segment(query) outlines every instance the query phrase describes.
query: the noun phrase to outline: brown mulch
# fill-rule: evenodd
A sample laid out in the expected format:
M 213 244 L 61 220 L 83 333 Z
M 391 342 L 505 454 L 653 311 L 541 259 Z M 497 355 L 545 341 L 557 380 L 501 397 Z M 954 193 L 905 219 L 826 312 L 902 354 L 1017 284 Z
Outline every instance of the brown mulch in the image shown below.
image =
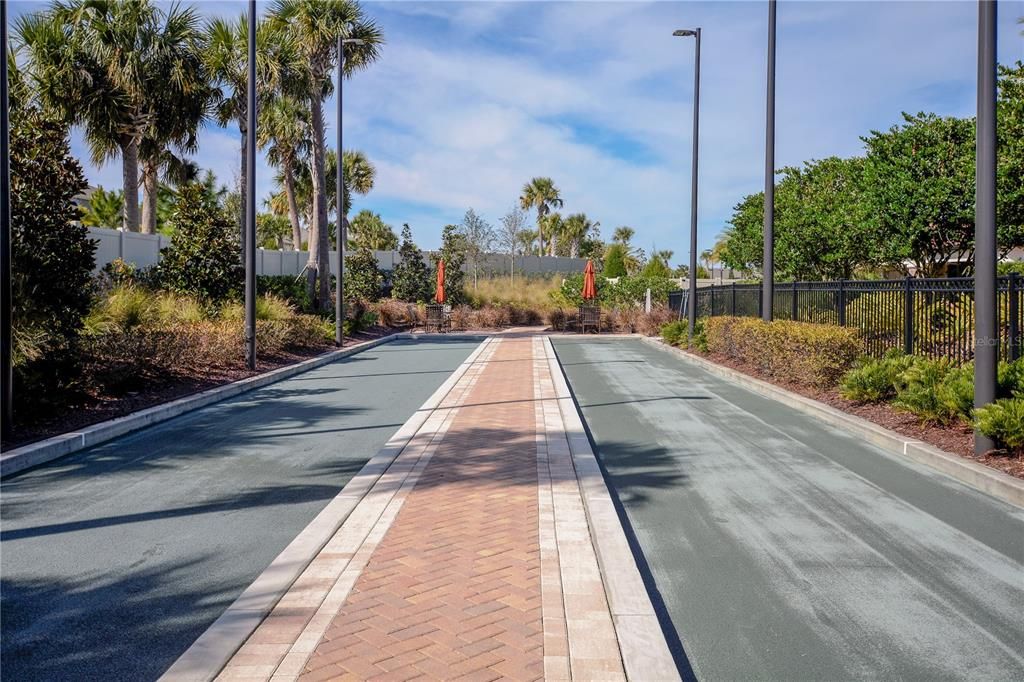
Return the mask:
M 978 456 L 973 453 L 973 432 L 970 427 L 961 423 L 946 426 L 922 424 L 916 416 L 887 404 L 861 404 L 843 398 L 836 388 L 826 389 L 814 388 L 766 375 L 755 368 L 722 355 L 711 353 L 694 353 L 706 359 L 849 413 L 911 438 L 931 444 L 943 450 L 977 462 L 1024 480 L 1024 457 L 1021 453 L 1013 454 L 997 451 Z
M 237 381 L 303 361 L 333 350 L 333 345 L 326 343 L 321 346 L 281 353 L 274 356 L 258 357 L 257 370 L 248 370 L 243 364 L 217 367 L 197 367 L 166 382 L 147 386 L 145 389 L 118 395 L 108 394 L 99 391 L 86 393 L 77 404 L 69 405 L 63 410 L 43 415 L 34 415 L 36 419 L 16 425 L 11 438 L 2 442 L 2 449 L 5 450 L 73 431 L 225 384 Z M 373 340 L 399 331 L 375 325 L 346 338 L 346 348 L 350 343 Z

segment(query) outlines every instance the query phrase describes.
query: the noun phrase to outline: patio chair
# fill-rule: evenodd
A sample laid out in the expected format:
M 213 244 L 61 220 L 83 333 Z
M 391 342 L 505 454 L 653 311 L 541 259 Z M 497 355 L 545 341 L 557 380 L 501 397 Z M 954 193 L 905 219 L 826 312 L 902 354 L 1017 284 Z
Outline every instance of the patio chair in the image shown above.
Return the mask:
M 592 328 L 595 332 L 600 332 L 601 324 L 601 313 L 600 306 L 584 304 L 579 306 L 578 313 L 578 322 L 581 333 L 586 333 L 588 327 Z
M 451 305 L 432 304 L 426 306 L 426 314 L 425 331 L 429 332 L 433 330 L 442 333 L 450 331 L 451 327 Z

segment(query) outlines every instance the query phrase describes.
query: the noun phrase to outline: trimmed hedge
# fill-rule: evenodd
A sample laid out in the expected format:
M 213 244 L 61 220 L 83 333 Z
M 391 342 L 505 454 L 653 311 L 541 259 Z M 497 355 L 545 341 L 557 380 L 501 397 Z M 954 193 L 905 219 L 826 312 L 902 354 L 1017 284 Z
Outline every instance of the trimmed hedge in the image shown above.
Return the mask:
M 834 386 L 853 365 L 861 353 L 861 340 L 858 330 L 845 327 L 789 321 L 764 322 L 760 319 L 741 317 L 712 317 L 705 322 L 705 331 L 709 352 L 721 354 L 748 365 L 770 376 L 810 386 L 823 387 Z

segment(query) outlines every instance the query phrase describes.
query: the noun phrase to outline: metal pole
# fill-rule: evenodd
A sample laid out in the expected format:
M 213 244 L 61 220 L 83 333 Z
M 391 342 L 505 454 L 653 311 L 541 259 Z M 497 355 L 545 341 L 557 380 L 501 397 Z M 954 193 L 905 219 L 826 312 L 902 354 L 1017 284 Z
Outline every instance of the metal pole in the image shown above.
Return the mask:
M 247 121 L 246 194 L 245 219 L 245 346 L 246 366 L 251 370 L 256 369 L 256 266 L 255 262 L 256 250 L 256 229 L 255 170 L 257 119 L 256 46 L 256 0 L 248 0 L 248 44 Z
M 8 80 L 8 45 L 7 0 L 0 0 L 0 299 L 2 299 L 0 315 L 0 378 L 3 408 L 0 427 L 3 437 L 8 437 L 11 433 L 13 422 L 12 301 L 11 243 L 10 166 Z
M 335 340 L 337 346 L 342 347 L 344 343 L 344 335 L 343 326 L 345 310 L 343 294 L 344 290 L 344 256 L 346 236 L 344 225 L 344 181 L 343 158 L 343 131 L 342 123 L 344 66 L 345 62 L 344 47 L 345 40 L 340 34 L 336 42 L 339 55 L 337 73 L 337 134 L 336 211 L 337 215 L 336 236 L 338 260 L 336 282 L 336 302 L 335 311 L 336 319 Z
M 995 0 L 980 0 L 978 26 L 978 67 L 976 135 L 976 206 L 975 229 L 975 391 L 974 404 L 977 409 L 996 400 L 996 379 L 998 348 L 996 321 L 996 185 L 996 28 L 997 8 Z M 996 447 L 992 439 L 975 430 L 974 449 L 978 455 Z
M 776 41 L 776 0 L 769 0 L 767 72 L 766 138 L 763 242 L 763 291 L 762 320 L 771 322 L 773 315 L 774 265 L 774 164 L 775 130 L 775 63 Z
M 691 301 L 696 303 L 697 279 L 697 255 L 698 181 L 699 118 L 700 70 L 700 52 L 701 28 L 695 28 L 695 65 L 693 115 L 691 188 L 691 218 L 689 288 Z M 696 305 L 691 305 L 688 313 L 688 337 L 691 346 L 693 342 L 697 313 Z

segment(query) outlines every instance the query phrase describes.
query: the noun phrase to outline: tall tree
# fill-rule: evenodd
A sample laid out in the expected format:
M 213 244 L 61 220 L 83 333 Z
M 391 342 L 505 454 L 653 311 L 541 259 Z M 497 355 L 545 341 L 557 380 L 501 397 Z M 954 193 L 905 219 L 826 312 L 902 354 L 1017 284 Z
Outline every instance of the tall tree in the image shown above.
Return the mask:
M 141 222 L 141 232 L 149 234 L 155 233 L 157 228 L 157 209 L 160 174 L 172 182 L 181 178 L 190 166 L 178 154 L 193 152 L 198 149 L 198 131 L 207 116 L 214 92 L 205 69 L 202 48 L 202 36 L 197 15 L 193 9 L 183 10 L 173 4 L 165 22 L 165 46 L 157 53 L 154 67 L 171 86 L 157 89 L 150 97 L 151 120 L 146 133 L 140 141 L 139 154 L 141 163 L 143 196 Z
M 166 13 L 149 0 L 78 0 L 53 3 L 47 11 L 21 17 L 16 31 L 27 52 L 37 92 L 44 105 L 68 123 L 83 125 L 93 161 L 97 165 L 119 155 L 122 163 L 122 190 L 125 197 L 123 228 L 137 232 L 140 223 L 138 198 L 140 146 L 147 138 L 159 140 L 177 136 L 190 125 L 199 125 L 194 119 L 171 123 L 160 115 L 170 103 L 189 97 L 205 86 L 201 75 L 192 70 L 195 12 L 173 4 Z
M 402 239 L 400 250 L 400 262 L 395 265 L 392 275 L 393 285 L 392 296 L 396 299 L 411 302 L 425 302 L 430 299 L 433 288 L 428 267 L 420 250 L 413 241 L 411 229 L 408 224 L 403 224 Z
M 904 115 L 904 124 L 884 132 L 874 131 L 864 139 L 868 151 L 865 173 L 869 196 L 880 223 L 885 259 L 891 264 L 902 269 L 906 260 L 913 262 L 919 276 L 940 276 L 951 257 L 973 257 L 974 193 L 974 124 L 972 120 L 938 116 L 933 114 Z
M 446 299 L 449 304 L 458 305 L 466 302 L 464 283 L 465 274 L 464 269 L 466 258 L 467 246 L 464 235 L 458 226 L 449 224 L 442 229 L 442 246 L 437 256 L 445 262 L 445 284 Z
M 216 87 L 214 102 L 216 118 L 221 126 L 227 126 L 234 122 L 238 125 L 240 137 L 239 195 L 241 199 L 237 215 L 240 238 L 245 223 L 248 145 L 247 140 L 248 36 L 247 16 L 243 14 L 233 21 L 216 18 L 207 23 L 204 47 L 204 61 L 206 68 Z M 279 30 L 273 23 L 264 20 L 258 23 L 256 60 L 257 96 L 262 103 L 284 83 L 295 84 L 301 83 L 302 70 L 298 55 L 288 33 Z
M 491 249 L 495 239 L 495 232 L 493 226 L 480 216 L 470 207 L 466 212 L 460 226 L 460 230 L 465 246 L 466 257 L 473 270 L 474 282 L 474 289 L 478 287 L 479 271 L 484 255 Z
M 496 238 L 499 245 L 510 258 L 510 284 L 514 285 L 515 263 L 515 258 L 522 243 L 522 235 L 526 222 L 526 215 L 524 211 L 514 205 L 501 219 L 501 224 L 496 233 Z
M 280 31 L 290 34 L 299 54 L 304 69 L 303 80 L 311 115 L 312 143 L 310 163 L 314 207 L 310 241 L 309 286 L 313 290 L 314 277 L 320 279 L 316 299 L 321 310 L 327 311 L 330 306 L 330 279 L 327 192 L 325 171 L 326 145 L 323 102 L 333 89 L 332 72 L 338 58 L 337 43 L 338 36 L 362 41 L 346 48 L 346 76 L 367 66 L 377 59 L 383 40 L 382 33 L 374 23 L 365 16 L 359 4 L 351 0 L 276 0 L 272 7 L 272 22 Z M 340 223 L 345 216 L 339 216 Z
M 558 238 L 557 251 L 558 255 L 566 256 L 575 258 L 579 256 L 585 245 L 587 240 L 599 237 L 599 222 L 593 221 L 584 213 L 575 213 L 562 220 L 561 231 Z
M 380 215 L 364 208 L 351 221 L 348 239 L 353 248 L 363 248 L 376 251 L 386 251 L 399 249 L 398 238 L 390 225 L 384 223 Z
M 296 171 L 306 160 L 311 145 L 308 107 L 298 99 L 282 94 L 272 99 L 262 111 L 258 125 L 258 139 L 260 146 L 266 149 L 268 161 L 280 169 L 279 180 L 283 190 L 287 214 L 292 232 L 292 245 L 294 250 L 301 250 L 302 236 L 298 199 L 296 193 Z
M 550 177 L 535 177 L 522 188 L 520 199 L 520 206 L 525 210 L 535 209 L 537 213 L 537 224 L 541 255 L 545 254 L 543 218 L 553 208 L 561 208 L 564 204 L 559 190 Z M 553 254 L 553 247 L 549 244 L 548 250 Z

